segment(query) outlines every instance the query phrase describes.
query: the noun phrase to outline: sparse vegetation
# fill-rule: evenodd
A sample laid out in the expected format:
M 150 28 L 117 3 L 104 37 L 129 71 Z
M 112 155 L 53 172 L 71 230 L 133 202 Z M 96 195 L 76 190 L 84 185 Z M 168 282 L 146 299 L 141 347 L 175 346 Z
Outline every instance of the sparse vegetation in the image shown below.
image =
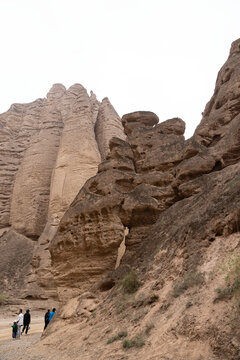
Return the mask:
M 154 327 L 154 325 L 151 321 L 149 324 L 148 322 L 145 326 L 145 331 L 146 335 L 149 335 L 151 331 Z
M 136 312 L 134 317 L 133 320 L 137 322 L 142 318 L 145 317 L 146 314 L 148 313 L 147 310 L 143 309 L 141 309 Z
M 128 349 L 132 347 L 142 347 L 145 343 L 145 341 L 141 334 L 137 334 L 131 339 L 125 339 L 122 344 L 123 346 L 123 348 Z
M 145 293 L 142 292 L 142 293 L 138 295 L 134 302 L 133 307 L 138 307 L 150 305 L 158 301 L 159 299 L 159 295 L 153 292 Z
M 194 305 L 193 304 L 191 301 L 190 301 L 189 300 L 186 304 L 186 309 Z
M 225 261 L 225 262 L 220 268 L 225 275 L 225 287 L 223 288 L 218 288 L 215 290 L 218 295 L 216 299 L 217 300 L 229 299 L 233 296 L 236 298 L 238 298 L 240 294 L 240 255 L 234 255 L 230 257 Z
M 4 304 L 6 300 L 6 295 L 4 294 L 0 294 L 0 306 Z
M 116 313 L 119 314 L 123 313 L 126 307 L 126 305 L 124 301 L 124 300 L 120 301 L 117 301 L 115 304 Z
M 91 312 L 92 317 L 95 318 L 96 318 L 96 311 L 95 310 Z
M 175 297 L 178 297 L 188 289 L 195 286 L 201 286 L 204 282 L 204 274 L 200 272 L 196 272 L 192 271 L 187 274 L 186 275 L 181 281 L 175 281 L 173 285 L 173 291 L 172 295 Z
M 231 289 L 226 287 L 227 288 L 219 288 L 215 289 L 215 290 L 217 294 L 217 298 L 216 296 L 215 301 L 220 300 L 226 300 L 231 298 L 233 294 Z
M 123 291 L 125 293 L 131 294 L 137 291 L 140 286 L 140 282 L 138 279 L 136 272 L 132 270 L 129 274 L 128 273 L 122 281 L 122 285 Z
M 107 340 L 107 344 L 110 344 L 118 340 L 122 339 L 127 336 L 127 331 L 120 331 L 119 333 L 113 336 Z

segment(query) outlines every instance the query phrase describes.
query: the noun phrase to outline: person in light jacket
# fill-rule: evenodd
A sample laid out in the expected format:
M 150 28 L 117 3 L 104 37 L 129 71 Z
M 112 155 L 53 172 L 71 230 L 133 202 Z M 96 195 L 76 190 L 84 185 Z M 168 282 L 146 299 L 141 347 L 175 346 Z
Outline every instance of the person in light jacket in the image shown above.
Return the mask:
M 22 311 L 22 309 L 20 309 L 19 312 L 17 320 L 16 319 L 17 325 L 17 331 L 16 338 L 19 339 L 20 339 L 21 331 L 21 326 L 23 326 L 23 316 L 24 318 Z

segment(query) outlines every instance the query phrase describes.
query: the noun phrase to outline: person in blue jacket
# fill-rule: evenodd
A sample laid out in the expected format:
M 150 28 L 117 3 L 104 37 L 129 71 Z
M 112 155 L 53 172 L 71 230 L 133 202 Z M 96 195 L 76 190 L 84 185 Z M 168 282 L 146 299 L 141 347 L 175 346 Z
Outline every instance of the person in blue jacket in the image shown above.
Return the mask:
M 49 322 L 50 322 L 56 311 L 56 310 L 57 309 L 53 308 L 49 315 L 49 320 L 48 318 Z

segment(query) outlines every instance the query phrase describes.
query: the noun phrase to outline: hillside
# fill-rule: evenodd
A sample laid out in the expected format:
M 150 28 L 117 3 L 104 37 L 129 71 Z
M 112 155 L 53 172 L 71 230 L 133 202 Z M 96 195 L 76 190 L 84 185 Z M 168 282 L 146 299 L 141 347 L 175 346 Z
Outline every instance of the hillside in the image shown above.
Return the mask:
M 181 118 L 175 118 L 159 123 L 157 115 L 151 112 L 139 111 L 124 115 L 121 120 L 125 135 L 112 137 L 109 143 L 109 152 L 104 152 L 96 174 L 79 187 L 79 191 L 60 219 L 51 218 L 38 241 L 38 251 L 35 255 L 35 273 L 42 282 L 41 289 L 37 283 L 36 293 L 40 292 L 46 283 L 51 283 L 50 294 L 61 302 L 54 319 L 40 341 L 21 357 L 36 360 L 45 357 L 50 360 L 78 359 L 85 360 L 95 359 L 184 360 L 239 360 L 240 340 L 239 304 L 240 282 L 240 53 L 240 39 L 233 42 L 228 59 L 219 71 L 213 96 L 205 107 L 202 120 L 191 139 L 184 140 L 185 123 Z M 45 264 L 45 248 L 47 243 L 48 259 Z

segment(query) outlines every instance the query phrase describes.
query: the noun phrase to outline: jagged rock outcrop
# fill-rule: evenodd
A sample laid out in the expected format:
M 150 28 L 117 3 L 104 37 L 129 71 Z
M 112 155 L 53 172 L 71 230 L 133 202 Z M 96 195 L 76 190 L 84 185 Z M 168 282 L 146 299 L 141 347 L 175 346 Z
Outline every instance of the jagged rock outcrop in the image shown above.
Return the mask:
M 100 103 L 93 92 L 89 96 L 85 88 L 79 84 L 72 85 L 68 90 L 61 84 L 55 84 L 44 99 L 39 99 L 29 104 L 13 104 L 8 112 L 0 115 L 0 175 L 2 180 L 0 186 L 0 230 L 7 227 L 14 229 L 17 239 L 22 234 L 34 240 L 40 237 L 34 248 L 32 266 L 26 281 L 28 285 L 24 296 L 45 298 L 49 296 L 56 297 L 56 290 L 51 274 L 51 261 L 48 244 L 52 239 L 56 226 L 52 224 L 53 219 L 61 218 L 87 179 L 96 174 L 98 166 L 112 136 L 124 137 L 123 129 L 120 119 L 109 101 L 105 99 Z M 95 127 L 97 121 L 99 125 L 97 131 Z M 112 120 L 110 114 L 115 114 Z M 101 139 L 99 145 L 97 138 Z
M 43 356 L 55 344 L 53 359 L 68 357 L 73 358 L 128 359 L 188 359 L 235 360 L 239 358 L 239 302 L 233 291 L 239 290 L 240 226 L 240 101 L 239 93 L 240 73 L 240 39 L 233 43 L 228 60 L 219 73 L 214 94 L 204 111 L 203 118 L 192 138 L 185 141 L 183 134 L 185 127 L 184 121 L 176 117 L 159 124 L 157 116 L 150 112 L 137 112 L 125 115 L 122 120 L 127 139 L 112 138 L 109 145 L 110 150 L 105 159 L 98 167 L 98 173 L 86 182 L 51 235 L 44 235 L 42 245 L 47 241 L 51 254 L 52 266 L 46 265 L 51 277 L 52 291 L 55 285 L 61 300 L 71 299 L 58 313 L 47 330 L 46 337 L 37 348 Z M 134 298 L 124 299 L 120 280 L 131 268 L 136 271 L 140 280 L 140 287 Z M 225 284 L 227 274 L 221 274 L 219 270 L 224 261 L 229 261 L 226 255 L 234 256 L 236 281 L 231 286 Z M 115 343 L 110 347 L 106 347 L 119 338 L 116 334 L 120 334 L 122 329 L 126 329 L 132 338 L 125 343 L 127 349 L 132 342 L 137 348 L 126 356 L 126 350 Z M 119 246 L 125 238 L 126 250 L 117 269 L 115 268 Z M 147 339 L 145 346 L 137 346 L 139 340 Z M 114 327 L 115 336 L 107 338 Z M 108 295 L 101 293 L 110 289 Z M 37 259 L 41 263 L 42 255 Z
M 101 103 L 99 108 L 98 115 L 95 127 L 97 141 L 102 160 L 104 160 L 109 152 L 109 142 L 112 137 L 117 137 L 122 139 L 126 139 L 122 131 L 122 127 L 120 118 L 111 104 L 108 98 L 104 98 Z
M 147 251 L 138 250 L 144 245 L 148 249 L 154 249 L 153 235 L 149 236 L 149 232 L 160 224 L 163 219 L 175 208 L 181 209 L 186 203 L 190 203 L 186 213 L 186 220 L 191 222 L 184 226 L 191 235 L 191 239 L 198 236 L 190 231 L 192 221 L 188 215 L 192 210 L 194 218 L 198 218 L 194 204 L 199 203 L 198 213 L 205 212 L 212 218 L 219 216 L 223 225 L 227 216 L 234 217 L 236 204 L 227 208 L 226 203 L 231 201 L 231 194 L 224 193 L 225 199 L 220 198 L 218 183 L 224 184 L 230 181 L 228 172 L 222 169 L 232 164 L 237 168 L 240 157 L 240 131 L 239 112 L 233 111 L 230 121 L 217 129 L 225 135 L 209 146 L 202 140 L 204 136 L 200 129 L 204 128 L 207 135 L 211 134 L 211 129 L 215 128 L 218 109 L 212 107 L 211 117 L 206 120 L 206 114 L 193 137 L 185 141 L 184 136 L 185 124 L 181 119 L 175 118 L 159 124 L 157 116 L 150 112 L 140 112 L 124 115 L 122 121 L 127 137 L 126 141 L 113 138 L 110 143 L 110 152 L 106 159 L 99 165 L 98 174 L 86 183 L 62 219 L 59 230 L 51 245 L 55 281 L 58 287 L 65 290 L 70 288 L 77 293 L 84 291 L 114 268 L 117 251 L 123 237 L 124 228 L 129 228 L 129 233 L 126 239 L 126 252 L 122 260 L 123 264 L 129 264 L 133 259 L 144 258 Z M 234 43 L 228 60 L 221 71 L 217 81 L 217 93 L 221 94 L 221 85 L 225 90 L 226 82 L 223 78 L 227 67 L 234 67 L 234 77 L 229 77 L 227 94 L 234 94 L 234 109 L 237 109 L 238 88 L 236 84 L 240 78 L 240 53 L 236 44 Z M 199 225 L 204 227 L 201 238 L 207 240 L 219 233 L 215 225 L 215 220 L 209 226 L 207 217 L 202 216 L 203 225 L 199 219 Z M 197 203 L 199 196 L 209 198 L 211 205 L 206 207 L 207 202 Z M 169 219 L 169 224 L 176 222 L 173 215 Z M 209 187 L 208 182 L 212 184 L 211 195 L 207 192 Z M 232 176 L 235 180 L 237 170 L 233 170 Z M 216 98 L 216 90 L 212 98 Z M 156 237 L 160 240 L 157 230 Z M 214 200 L 219 195 L 219 201 Z M 167 235 L 171 232 L 165 229 Z M 64 263 L 66 257 L 70 260 Z M 167 244 L 172 240 L 168 238 Z
M 34 239 L 42 233 L 48 218 L 55 214 L 61 217 L 75 197 L 79 190 L 87 179 L 96 174 L 101 157 L 99 149 L 108 147 L 109 140 L 113 135 L 124 136 L 120 120 L 109 101 L 105 99 L 102 104 L 98 102 L 94 93 L 89 96 L 83 86 L 76 84 L 67 90 L 62 84 L 55 84 L 49 92 L 46 99 L 39 99 L 29 104 L 13 104 L 9 111 L 0 115 L 0 153 L 1 165 L 0 169 L 2 181 L 0 188 L 0 227 L 11 226 L 17 231 Z M 96 143 L 99 133 L 95 133 L 95 124 L 101 107 L 100 123 L 101 133 L 101 144 Z M 112 112 L 115 116 L 111 121 L 110 116 Z M 106 121 L 106 130 L 103 129 L 104 121 Z
M 239 114 L 240 108 L 239 103 L 240 93 L 239 80 L 240 72 L 239 63 L 240 49 L 239 40 L 232 43 L 229 56 L 226 62 L 220 70 L 217 77 L 216 84 L 213 96 L 206 106 L 204 111 L 202 120 L 195 132 L 195 136 L 197 141 L 208 147 L 215 146 L 222 138 L 226 137 L 226 132 L 232 122 Z
M 239 353 L 239 339 L 232 332 L 230 321 L 233 309 L 237 306 L 228 296 L 223 305 L 216 306 L 216 286 L 223 280 L 217 271 L 226 254 L 239 254 L 239 237 L 240 221 L 240 194 L 239 190 L 240 152 L 240 99 L 239 94 L 240 72 L 240 40 L 233 43 L 229 58 L 219 73 L 214 94 L 206 108 L 202 120 L 193 137 L 185 141 L 184 136 L 185 122 L 177 118 L 158 124 L 156 115 L 149 112 L 138 112 L 125 115 L 122 120 L 127 137 L 126 141 L 114 137 L 110 142 L 110 152 L 98 168 L 98 174 L 87 181 L 60 222 L 59 229 L 50 246 L 54 280 L 62 300 L 77 296 L 62 311 L 49 333 L 48 341 L 53 341 L 58 327 L 66 323 L 65 319 L 77 318 L 83 329 L 91 330 L 105 327 L 107 334 L 109 322 L 103 324 L 106 314 L 111 315 L 112 323 L 136 333 L 135 328 L 142 334 L 149 319 L 156 319 L 151 352 L 149 346 L 129 354 L 129 358 L 151 359 L 159 356 L 173 358 L 185 359 L 191 357 L 195 360 L 202 358 L 218 360 L 235 360 Z M 131 267 L 136 269 L 141 281 L 142 287 L 133 304 L 129 305 L 126 321 L 116 311 L 116 299 L 122 300 L 118 281 Z M 149 308 L 143 324 L 137 322 L 136 314 L 139 301 L 152 290 L 157 292 L 159 303 Z M 187 276 L 201 276 L 201 282 L 191 290 L 184 285 L 180 299 L 175 299 L 173 285 L 184 281 Z M 87 352 L 89 360 L 95 355 L 90 346 L 71 333 L 71 340 L 78 349 L 80 357 Z M 127 227 L 129 232 L 125 239 L 126 250 L 118 269 L 114 270 L 117 251 Z M 90 319 L 92 310 L 82 304 L 87 295 L 94 305 L 98 319 L 88 326 L 83 317 Z M 112 350 L 108 348 L 102 358 L 111 358 L 117 352 L 118 359 L 124 356 L 123 350 L 116 346 Z M 111 289 L 108 296 L 104 298 L 99 291 Z M 107 344 L 103 334 L 96 342 Z M 98 298 L 104 299 L 101 305 L 97 306 Z M 68 348 L 66 342 L 62 349 Z M 94 289 L 94 294 L 87 292 Z M 239 327 L 234 330 L 239 334 Z

